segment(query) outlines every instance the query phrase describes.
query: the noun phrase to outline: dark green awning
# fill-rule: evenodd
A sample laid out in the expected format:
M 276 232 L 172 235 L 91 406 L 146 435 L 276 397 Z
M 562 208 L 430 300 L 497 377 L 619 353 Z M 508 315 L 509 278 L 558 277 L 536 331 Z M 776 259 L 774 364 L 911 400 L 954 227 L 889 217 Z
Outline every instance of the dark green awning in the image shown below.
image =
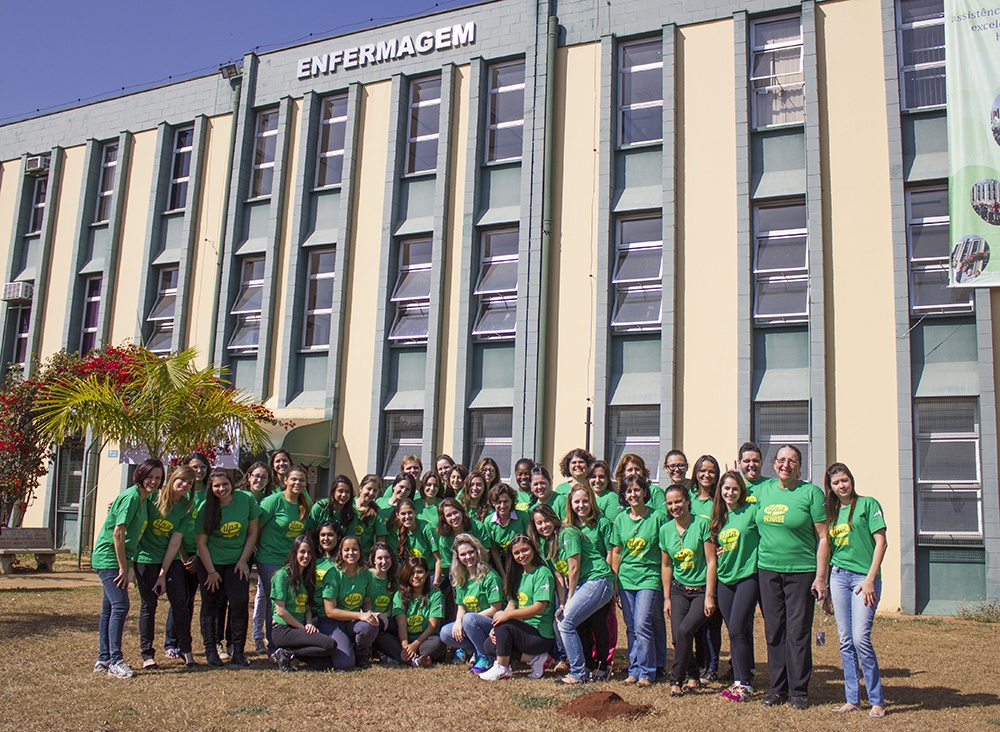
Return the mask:
M 330 466 L 331 425 L 330 420 L 321 420 L 316 422 L 295 427 L 287 433 L 281 445 L 291 453 L 293 463 L 309 466 L 311 465 L 326 468 Z

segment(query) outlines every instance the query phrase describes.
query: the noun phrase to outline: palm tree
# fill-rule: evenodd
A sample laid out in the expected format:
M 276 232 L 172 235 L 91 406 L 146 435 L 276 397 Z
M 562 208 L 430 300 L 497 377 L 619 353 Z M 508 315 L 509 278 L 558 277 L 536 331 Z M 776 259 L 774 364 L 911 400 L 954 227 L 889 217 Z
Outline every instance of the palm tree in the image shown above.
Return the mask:
M 222 379 L 223 370 L 213 365 L 199 370 L 194 365 L 196 350 L 192 348 L 163 358 L 138 345 L 90 353 L 87 360 L 99 366 L 65 378 L 54 380 L 40 397 L 37 415 L 39 428 L 55 442 L 60 443 L 70 435 L 91 431 L 127 450 L 146 451 L 149 456 L 163 460 L 186 453 L 197 445 L 238 445 L 253 451 L 265 450 L 270 444 L 265 424 L 277 424 L 273 414 L 247 392 L 229 388 Z

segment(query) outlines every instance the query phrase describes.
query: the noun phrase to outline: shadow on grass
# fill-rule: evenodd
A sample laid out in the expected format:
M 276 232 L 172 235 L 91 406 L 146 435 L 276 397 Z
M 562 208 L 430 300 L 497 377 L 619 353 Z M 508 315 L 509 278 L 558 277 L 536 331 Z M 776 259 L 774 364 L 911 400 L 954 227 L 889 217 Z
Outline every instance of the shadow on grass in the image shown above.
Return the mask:
M 0 625 L 0 640 L 9 639 L 22 640 L 26 638 L 39 637 L 56 638 L 69 631 L 93 632 L 96 638 L 99 616 L 91 612 L 85 613 L 69 613 L 61 611 L 56 614 L 41 611 L 37 613 L 26 613 L 22 612 L 4 613 L 4 621 Z

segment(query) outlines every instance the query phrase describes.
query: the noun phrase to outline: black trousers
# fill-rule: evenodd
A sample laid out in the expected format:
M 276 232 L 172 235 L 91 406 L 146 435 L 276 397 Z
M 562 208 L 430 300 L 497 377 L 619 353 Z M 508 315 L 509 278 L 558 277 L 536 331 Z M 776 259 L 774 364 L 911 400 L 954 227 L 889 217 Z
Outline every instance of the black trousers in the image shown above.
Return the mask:
M 206 651 L 214 650 L 219 640 L 218 616 L 221 605 L 228 599 L 229 605 L 229 614 L 234 652 L 244 652 L 248 625 L 248 603 L 249 581 L 235 572 L 236 564 L 215 566 L 222 579 L 222 584 L 215 590 L 208 590 L 205 584 L 207 573 L 204 567 L 198 562 L 198 573 L 201 595 L 200 623 L 202 636 Z
M 756 574 L 730 585 L 718 582 L 717 589 L 719 607 L 726 624 L 730 641 L 730 659 L 734 675 L 734 681 L 746 685 L 750 684 L 751 677 L 750 673 L 753 666 L 753 627 L 754 613 L 759 597 L 758 579 Z
M 374 640 L 374 646 L 382 653 L 401 663 L 406 663 L 402 657 L 402 645 L 396 632 L 388 632 L 380 631 Z M 418 655 L 428 655 L 433 661 L 439 662 L 445 659 L 447 648 L 438 635 L 431 635 L 421 643 L 418 649 Z
M 762 611 L 764 619 L 768 661 L 771 681 L 770 693 L 806 698 L 812 671 L 811 630 L 814 612 L 815 599 L 811 593 L 811 585 L 815 578 L 815 572 L 795 573 L 781 573 L 760 569 L 758 573 Z
M 333 657 L 338 647 L 337 642 L 331 637 L 320 632 L 314 633 L 308 633 L 305 629 L 295 628 L 279 623 L 273 623 L 271 630 L 272 641 L 276 647 L 291 651 L 293 656 L 303 659 L 309 659 L 314 661 L 309 665 L 321 669 L 328 669 L 333 667 Z
M 596 611 L 576 628 L 585 654 L 587 667 L 591 670 L 607 668 L 607 660 L 610 644 L 610 631 L 608 625 L 608 617 L 613 603 L 609 602 Z M 592 658 L 590 654 L 591 648 L 595 650 Z
M 515 652 L 527 655 L 534 656 L 547 652 L 553 643 L 553 639 L 544 637 L 532 626 L 520 620 L 513 619 L 494 626 L 495 643 L 487 637 L 484 647 L 488 656 L 513 656 Z
M 143 564 L 135 563 L 134 568 L 141 601 L 139 616 L 140 649 L 143 660 L 154 659 L 154 647 L 155 619 L 159 596 L 152 590 L 159 576 L 161 564 Z M 188 574 L 179 560 L 175 560 L 171 565 L 166 576 L 166 594 L 170 607 L 174 612 L 174 628 L 177 640 L 177 647 L 184 654 L 192 651 L 191 624 L 191 617 L 189 609 Z
M 698 667 L 693 654 L 694 639 L 707 620 L 705 613 L 705 588 L 688 589 L 673 581 L 670 588 L 671 614 L 671 628 L 674 646 L 674 660 L 670 672 L 670 683 L 679 685 L 688 678 L 698 679 Z
M 187 615 L 192 623 L 194 616 L 194 607 L 195 599 L 198 594 L 198 583 L 196 567 L 200 560 L 195 559 L 195 571 L 189 571 L 181 565 L 183 573 L 183 580 L 187 593 Z M 168 610 L 165 631 L 164 649 L 179 649 L 179 639 L 174 624 L 174 613 L 172 604 Z M 168 574 L 168 582 L 171 580 Z

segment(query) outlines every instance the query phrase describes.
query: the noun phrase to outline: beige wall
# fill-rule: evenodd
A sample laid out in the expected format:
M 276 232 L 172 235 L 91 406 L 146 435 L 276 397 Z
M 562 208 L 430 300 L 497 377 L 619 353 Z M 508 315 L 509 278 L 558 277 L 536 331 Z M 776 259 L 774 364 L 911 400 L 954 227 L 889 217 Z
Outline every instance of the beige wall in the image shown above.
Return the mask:
M 382 82 L 364 86 L 361 91 L 360 137 L 356 164 L 358 172 L 354 194 L 355 205 L 352 223 L 351 261 L 348 273 L 346 317 L 350 327 L 346 328 L 342 346 L 343 372 L 339 390 L 341 398 L 339 422 L 335 427 L 337 471 L 353 478 L 361 477 L 369 471 L 368 457 L 371 398 L 373 391 L 373 375 L 378 291 L 377 286 L 382 246 L 382 229 L 391 82 Z
M 737 431 L 737 338 L 739 323 L 748 315 L 740 311 L 737 301 L 737 210 L 736 179 L 735 72 L 732 54 L 719 54 L 719 49 L 733 46 L 734 24 L 727 20 L 682 28 L 678 33 L 678 275 L 677 282 L 678 330 L 676 340 L 676 445 L 685 451 L 691 463 L 701 454 L 713 454 L 724 464 L 744 438 Z
M 0 261 L 5 267 L 9 258 L 12 241 L 9 234 L 12 230 L 18 189 L 18 185 L 22 178 L 21 171 L 21 159 L 0 162 Z
M 896 334 L 892 280 L 893 258 L 885 86 L 882 77 L 871 70 L 883 68 L 881 13 L 878 3 L 838 2 L 817 5 L 820 103 L 821 164 L 823 193 L 826 300 L 829 458 L 849 465 L 857 480 L 859 493 L 875 496 L 883 506 L 889 526 L 898 527 L 899 508 L 898 435 L 896 391 Z M 899 536 L 890 529 L 885 565 L 882 608 L 891 611 L 899 607 Z
M 553 184 L 553 229 L 550 278 L 548 339 L 548 370 L 546 376 L 546 431 L 543 455 L 535 458 L 551 468 L 568 450 L 585 445 L 587 407 L 591 405 L 594 393 L 595 330 L 596 318 L 596 281 L 598 254 L 599 95 L 601 47 L 599 43 L 558 49 L 556 64 L 556 87 Z
M 467 135 L 469 123 L 469 66 L 457 67 L 454 79 L 451 137 L 450 186 L 448 205 L 449 215 L 444 244 L 445 279 L 444 296 L 441 304 L 444 314 L 440 335 L 441 345 L 438 402 L 438 444 L 434 446 L 434 454 L 447 453 L 460 460 L 461 447 L 454 444 L 456 421 L 455 405 L 465 398 L 456 392 L 457 370 L 457 354 L 460 340 L 465 337 L 458 329 L 458 313 L 463 285 L 471 275 L 461 270 L 461 261 L 465 207 L 465 176 L 467 160 Z

